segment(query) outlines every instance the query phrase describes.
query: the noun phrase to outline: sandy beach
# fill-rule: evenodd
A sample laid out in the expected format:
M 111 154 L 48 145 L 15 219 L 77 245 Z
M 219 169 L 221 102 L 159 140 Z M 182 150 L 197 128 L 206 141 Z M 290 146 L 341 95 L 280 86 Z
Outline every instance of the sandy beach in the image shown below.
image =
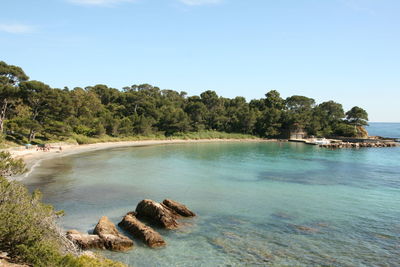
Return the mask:
M 81 145 L 75 144 L 63 144 L 61 152 L 59 149 L 55 148 L 45 152 L 41 150 L 31 149 L 26 149 L 22 147 L 18 149 L 13 148 L 8 150 L 14 158 L 20 158 L 24 160 L 27 170 L 24 174 L 14 177 L 15 180 L 20 180 L 27 177 L 34 171 L 35 167 L 40 165 L 43 160 L 49 160 L 58 157 L 63 157 L 75 154 L 100 150 L 124 147 L 144 146 L 159 145 L 172 144 L 195 143 L 222 142 L 272 142 L 278 140 L 260 139 L 208 139 L 188 140 L 180 139 L 178 140 L 150 140 L 132 141 L 110 142 Z

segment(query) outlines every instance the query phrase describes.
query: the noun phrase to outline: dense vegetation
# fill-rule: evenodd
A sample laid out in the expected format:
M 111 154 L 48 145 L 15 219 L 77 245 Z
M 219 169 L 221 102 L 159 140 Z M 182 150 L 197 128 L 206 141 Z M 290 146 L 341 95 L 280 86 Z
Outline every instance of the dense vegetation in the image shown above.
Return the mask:
M 64 236 L 55 223 L 56 214 L 52 207 L 41 202 L 40 198 L 41 194 L 37 191 L 32 194 L 20 183 L 7 180 L 5 177 L 25 171 L 24 163 L 20 160 L 12 159 L 8 152 L 0 152 L 0 252 L 7 252 L 15 261 L 43 267 L 59 266 L 74 267 L 108 266 L 123 267 L 123 264 L 117 263 L 104 259 L 98 259 L 85 256 L 76 257 L 78 252 L 75 247 Z
M 206 91 L 198 96 L 189 96 L 185 93 L 172 90 L 161 90 L 157 87 L 147 84 L 129 86 L 119 90 L 103 85 L 99 85 L 70 89 L 55 89 L 39 81 L 30 80 L 21 68 L 0 61 L 0 132 L 9 140 L 20 143 L 32 142 L 39 137 L 44 140 L 64 140 L 69 138 L 82 139 L 108 136 L 122 138 L 129 136 L 172 136 L 192 132 L 216 131 L 221 132 L 255 135 L 261 137 L 285 137 L 289 131 L 304 130 L 310 135 L 321 136 L 341 135 L 346 136 L 357 136 L 357 126 L 367 125 L 368 116 L 364 109 L 356 107 L 345 113 L 341 104 L 331 101 L 318 104 L 311 98 L 296 95 L 283 99 L 277 91 L 273 90 L 267 93 L 265 98 L 253 100 L 247 103 L 244 97 L 238 97 L 231 99 L 218 96 L 215 91 Z

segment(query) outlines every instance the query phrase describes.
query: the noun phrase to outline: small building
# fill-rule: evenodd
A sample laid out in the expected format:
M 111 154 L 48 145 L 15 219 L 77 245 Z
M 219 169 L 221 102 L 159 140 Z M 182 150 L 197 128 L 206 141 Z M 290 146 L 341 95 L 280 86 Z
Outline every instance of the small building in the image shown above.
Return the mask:
M 289 139 L 295 140 L 302 139 L 306 139 L 307 137 L 307 132 L 303 129 L 305 128 L 299 127 L 293 127 L 291 128 L 286 130 L 284 134 L 284 138 Z

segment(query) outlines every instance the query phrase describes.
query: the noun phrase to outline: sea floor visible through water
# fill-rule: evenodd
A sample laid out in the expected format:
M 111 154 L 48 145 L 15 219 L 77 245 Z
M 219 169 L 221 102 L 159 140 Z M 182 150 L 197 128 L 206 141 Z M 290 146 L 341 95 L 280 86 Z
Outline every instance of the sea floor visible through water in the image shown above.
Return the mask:
M 135 266 L 239 266 L 243 265 L 280 266 L 400 266 L 400 260 L 400 148 L 375 148 L 332 150 L 296 143 L 225 143 L 180 144 L 143 147 L 121 148 L 84 153 L 42 162 L 24 182 L 32 190 L 38 188 L 43 192 L 45 201 L 66 212 L 60 223 L 66 229 L 76 229 L 83 232 L 91 232 L 101 216 L 107 216 L 117 224 L 125 213 L 133 210 L 139 201 L 147 198 L 159 201 L 170 198 L 184 203 L 198 214 L 197 218 L 183 220 L 181 229 L 169 231 L 158 229 L 167 241 L 167 247 L 159 249 L 149 249 L 136 239 L 134 249 L 125 253 L 101 252 L 108 257 Z

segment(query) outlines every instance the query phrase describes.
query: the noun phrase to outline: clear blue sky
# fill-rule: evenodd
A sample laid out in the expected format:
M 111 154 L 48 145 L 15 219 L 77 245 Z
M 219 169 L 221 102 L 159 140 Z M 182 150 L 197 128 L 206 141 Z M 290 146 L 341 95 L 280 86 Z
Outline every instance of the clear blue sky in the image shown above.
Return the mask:
M 296 94 L 312 97 L 319 101 L 334 100 L 343 104 L 346 110 L 357 104 L 369 112 L 371 121 L 400 121 L 400 0 L 394 0 L 140 0 L 1 0 L 0 35 L 0 59 L 10 64 L 21 66 L 32 79 L 40 80 L 54 87 L 83 87 L 100 83 L 116 88 L 139 83 L 150 83 L 164 89 L 173 89 L 194 95 L 210 89 L 225 97 L 244 96 L 248 99 L 261 98 L 269 90 L 276 89 L 285 97 Z

